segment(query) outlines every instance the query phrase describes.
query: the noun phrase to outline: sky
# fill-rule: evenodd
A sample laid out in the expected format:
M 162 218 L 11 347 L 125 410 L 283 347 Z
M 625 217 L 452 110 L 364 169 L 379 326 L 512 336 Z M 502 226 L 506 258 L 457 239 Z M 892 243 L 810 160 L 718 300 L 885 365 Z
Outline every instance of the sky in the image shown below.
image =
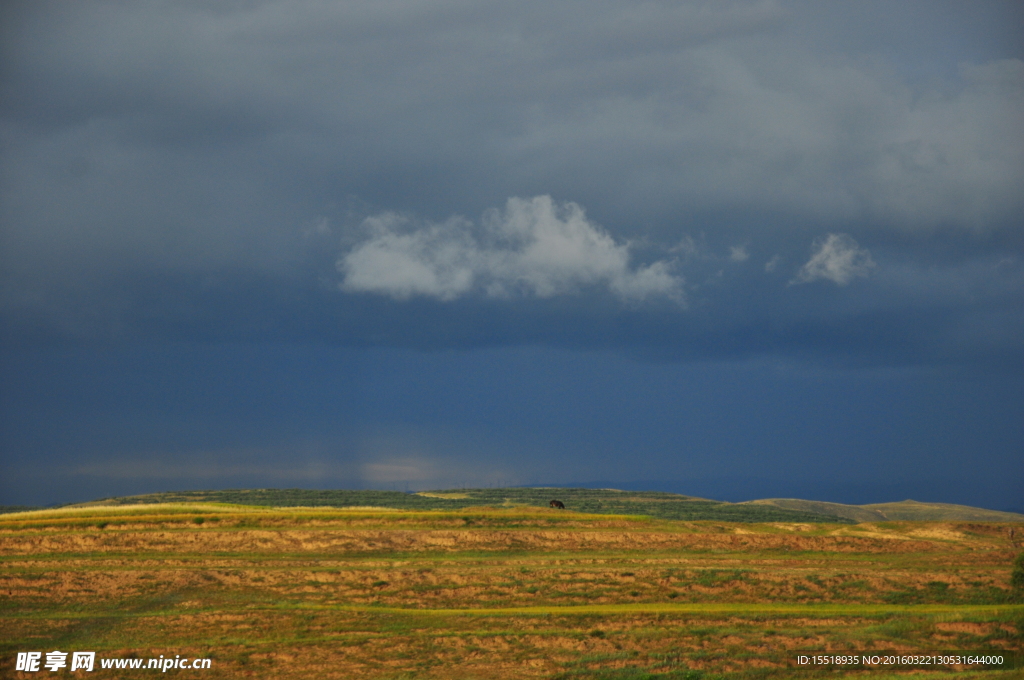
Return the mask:
M 0 504 L 45 505 L 156 491 L 231 488 L 369 488 L 415 490 L 476 486 L 575 485 L 668 491 L 731 501 L 788 496 L 857 504 L 909 499 L 1024 511 L 1024 7 L 1016 1 L 621 1 L 482 3 L 452 0 L 157 2 L 33 2 L 0 7 Z

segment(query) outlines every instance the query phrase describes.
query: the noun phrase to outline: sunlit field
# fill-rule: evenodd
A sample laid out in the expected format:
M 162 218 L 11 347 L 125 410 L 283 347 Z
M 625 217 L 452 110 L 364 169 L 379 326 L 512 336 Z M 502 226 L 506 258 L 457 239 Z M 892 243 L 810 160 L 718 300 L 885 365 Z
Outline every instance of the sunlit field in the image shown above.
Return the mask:
M 888 677 L 914 671 L 915 677 L 1020 678 L 1019 669 L 798 667 L 798 655 L 960 652 L 1024 653 L 1024 605 L 1009 583 L 1015 551 L 1005 524 L 972 522 L 888 522 L 855 524 L 694 522 L 530 508 L 464 508 L 454 511 L 412 511 L 375 508 L 276 508 L 180 503 L 62 509 L 0 515 L 0 638 L 3 678 L 58 675 L 15 671 L 17 652 L 95 651 L 98 658 L 210 658 L 209 670 L 171 670 L 171 675 L 211 678 L 687 678 Z M 93 678 L 133 677 L 147 672 L 104 669 L 97 666 Z

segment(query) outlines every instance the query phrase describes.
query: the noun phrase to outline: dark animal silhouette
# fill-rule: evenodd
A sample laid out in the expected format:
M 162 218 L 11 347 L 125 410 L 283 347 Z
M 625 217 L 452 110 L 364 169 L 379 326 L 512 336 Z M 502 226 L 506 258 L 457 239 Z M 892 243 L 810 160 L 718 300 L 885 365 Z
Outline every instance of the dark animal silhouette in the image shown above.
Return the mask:
M 565 509 L 564 503 L 558 500 L 551 500 L 549 504 L 551 508 Z

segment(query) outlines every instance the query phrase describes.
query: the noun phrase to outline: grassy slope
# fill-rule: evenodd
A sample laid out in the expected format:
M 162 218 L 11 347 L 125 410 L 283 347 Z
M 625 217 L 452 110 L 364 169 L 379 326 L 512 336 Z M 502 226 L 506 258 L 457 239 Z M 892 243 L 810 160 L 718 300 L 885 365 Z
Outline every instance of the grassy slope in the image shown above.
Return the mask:
M 989 510 L 960 505 L 936 503 L 923 503 L 911 500 L 907 500 L 902 502 L 866 505 L 861 507 L 880 512 L 890 520 L 933 521 L 974 521 L 997 522 L 1024 522 L 1024 515 L 1016 513 Z
M 101 657 L 181 655 L 215 658 L 205 678 L 425 678 L 545 678 L 601 680 L 752 680 L 819 677 L 823 674 L 791 667 L 796 653 L 811 650 L 1024 650 L 1024 607 L 1007 586 L 1012 553 L 999 525 L 899 522 L 874 525 L 683 522 L 527 508 L 462 509 L 456 512 L 263 507 L 180 503 L 55 509 L 0 517 L 0 676 L 13 669 L 14 651 L 95 649 Z M 915 678 L 974 678 L 974 674 L 940 671 Z M 1020 677 L 1018 669 L 977 675 L 990 680 Z M 111 678 L 118 674 L 97 670 L 90 677 Z
M 411 510 L 454 510 L 483 505 L 510 507 L 519 506 L 546 507 L 551 499 L 560 499 L 572 510 L 590 513 L 640 514 L 662 519 L 759 522 L 871 522 L 895 520 L 946 521 L 1024 522 L 1024 515 L 959 505 L 908 501 L 860 506 L 798 499 L 763 499 L 735 504 L 670 493 L 571 488 L 513 488 L 443 490 L 413 494 L 395 491 L 355 490 L 258 489 L 180 492 L 171 492 L 104 499 L 79 506 L 182 502 L 220 502 L 281 507 L 308 506 L 331 506 L 335 507 L 372 506 Z
M 845 522 L 852 521 L 826 512 L 800 510 L 766 505 L 734 504 L 662 492 L 631 492 L 603 489 L 531 488 L 497 488 L 493 489 L 464 489 L 414 494 L 391 491 L 372 491 L 273 489 L 173 492 L 107 499 L 80 505 L 113 505 L 178 502 L 222 502 L 281 507 L 302 506 L 375 506 L 411 510 L 455 510 L 482 505 L 510 507 L 521 506 L 547 507 L 550 500 L 559 499 L 571 510 L 589 513 L 600 513 L 645 515 L 659 519 L 758 522 Z
M 1024 515 L 959 505 L 936 503 L 923 503 L 911 500 L 891 503 L 862 505 L 852 505 L 796 499 L 762 499 L 739 504 L 746 505 L 770 506 L 811 513 L 828 514 L 847 518 L 858 522 L 895 521 L 968 521 L 999 522 L 1024 522 Z

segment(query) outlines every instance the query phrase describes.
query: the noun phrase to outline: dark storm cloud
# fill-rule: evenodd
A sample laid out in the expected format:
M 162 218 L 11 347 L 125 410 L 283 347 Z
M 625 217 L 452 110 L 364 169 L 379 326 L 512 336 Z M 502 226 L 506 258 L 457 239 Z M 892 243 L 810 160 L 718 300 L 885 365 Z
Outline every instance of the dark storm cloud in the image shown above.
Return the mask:
M 504 7 L 459 2 L 379 3 L 254 2 L 221 4 L 10 3 L 4 7 L 1 108 L 3 258 L 2 331 L 10 343 L 53 338 L 320 340 L 343 344 L 433 347 L 528 343 L 617 348 L 660 356 L 836 355 L 885 362 L 1007 360 L 1021 344 L 1024 189 L 1024 70 L 1012 4 L 989 3 L 976 13 L 954 3 L 822 11 L 820 3 L 520 3 Z M 500 242 L 486 212 L 545 196 L 586 210 L 575 248 L 556 264 L 531 257 L 528 241 Z M 531 226 L 534 243 L 558 231 Z

